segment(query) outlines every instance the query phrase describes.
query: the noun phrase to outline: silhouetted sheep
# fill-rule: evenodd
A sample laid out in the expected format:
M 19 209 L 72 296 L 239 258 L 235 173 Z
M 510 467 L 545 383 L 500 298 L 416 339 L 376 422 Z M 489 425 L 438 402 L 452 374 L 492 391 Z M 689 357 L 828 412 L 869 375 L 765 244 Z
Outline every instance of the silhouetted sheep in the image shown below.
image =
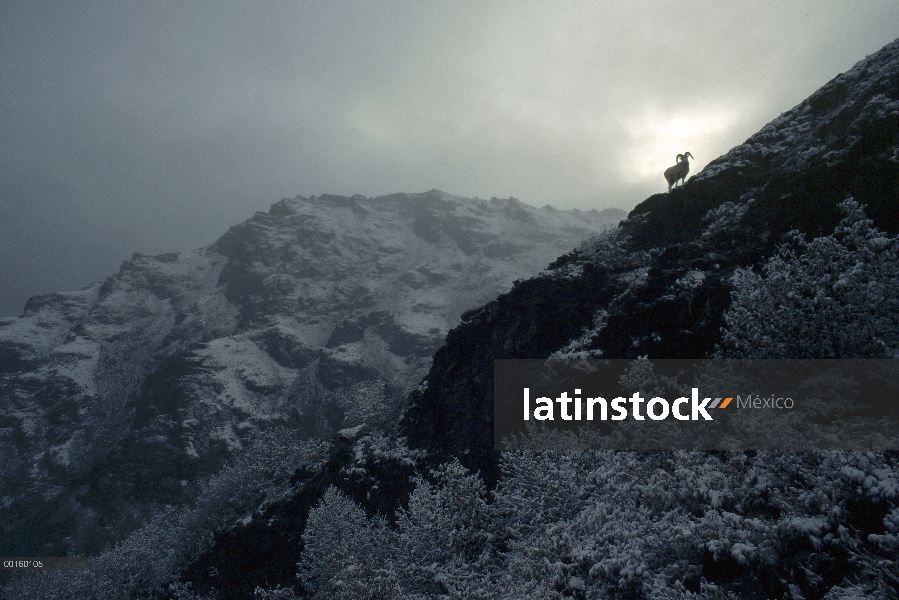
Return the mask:
M 689 172 L 689 163 L 686 157 L 694 158 L 690 152 L 676 155 L 676 162 L 677 164 L 665 170 L 664 176 L 669 185 L 669 192 L 673 186 L 676 186 L 678 179 L 683 184 L 686 177 Z

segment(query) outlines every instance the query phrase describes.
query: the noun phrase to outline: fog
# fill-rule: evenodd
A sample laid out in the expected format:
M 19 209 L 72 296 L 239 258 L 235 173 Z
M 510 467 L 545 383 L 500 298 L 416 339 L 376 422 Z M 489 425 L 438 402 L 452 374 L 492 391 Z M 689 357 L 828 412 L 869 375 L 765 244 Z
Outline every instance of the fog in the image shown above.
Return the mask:
M 679 152 L 692 152 L 694 173 L 897 35 L 899 2 L 708 2 L 278 2 L 106 3 L 0 2 L 0 315 L 18 315 L 31 294 L 79 288 L 112 274 L 130 254 L 182 251 L 211 243 L 229 227 L 285 197 L 326 193 L 376 195 L 437 189 L 464 196 L 513 197 L 537 206 L 629 209 L 649 195 L 668 188 L 661 174 Z

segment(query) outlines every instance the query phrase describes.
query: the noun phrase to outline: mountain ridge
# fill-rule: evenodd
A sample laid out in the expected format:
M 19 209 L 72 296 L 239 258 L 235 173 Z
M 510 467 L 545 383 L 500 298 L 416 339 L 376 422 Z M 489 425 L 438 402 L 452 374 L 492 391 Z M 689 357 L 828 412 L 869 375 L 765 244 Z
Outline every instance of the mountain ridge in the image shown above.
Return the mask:
M 2 545 L 6 553 L 96 550 L 138 524 L 160 504 L 184 502 L 196 493 L 196 481 L 210 474 L 266 429 L 287 423 L 310 436 L 328 435 L 343 426 L 397 420 L 404 393 L 425 373 L 432 354 L 459 315 L 543 267 L 563 251 L 614 222 L 615 212 L 543 210 L 509 199 L 467 199 L 435 191 L 373 198 L 326 195 L 285 199 L 232 228 L 211 246 L 180 254 L 134 255 L 112 276 L 81 291 L 35 296 L 28 301 L 22 317 L 0 320 L 0 448 L 9 461 L 0 489 L 5 505 Z

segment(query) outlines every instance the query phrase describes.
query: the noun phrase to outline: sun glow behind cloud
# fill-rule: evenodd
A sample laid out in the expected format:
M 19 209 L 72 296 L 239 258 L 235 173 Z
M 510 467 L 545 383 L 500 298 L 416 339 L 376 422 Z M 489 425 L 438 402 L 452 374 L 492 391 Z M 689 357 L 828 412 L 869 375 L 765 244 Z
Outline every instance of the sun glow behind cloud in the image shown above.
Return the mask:
M 664 185 L 662 171 L 675 163 L 675 155 L 689 151 L 695 157 L 691 164 L 691 175 L 698 173 L 706 164 L 726 151 L 728 144 L 733 145 L 734 134 L 741 123 L 741 113 L 738 106 L 718 105 L 664 110 L 658 107 L 648 107 L 625 122 L 628 141 L 624 147 L 618 173 L 623 180 L 635 184 Z
M 466 196 L 515 196 L 528 204 L 583 208 L 630 207 L 667 187 L 661 175 L 677 153 L 692 152 L 694 173 L 865 56 L 895 39 L 899 8 L 895 0 L 759 0 L 754 2 L 521 0 L 510 2 L 392 0 L 321 3 L 273 0 L 264 4 L 221 0 L 215 12 L 195 3 L 62 3 L 50 12 L 37 3 L 0 3 L 0 105 L 4 112 L 0 164 L 0 280 L 9 282 L 0 298 L 0 313 L 18 312 L 28 294 L 79 287 L 114 270 L 131 252 L 158 253 L 207 245 L 230 226 L 281 197 L 327 193 L 371 195 L 436 188 Z
M 447 187 L 466 195 L 514 195 L 534 204 L 549 202 L 561 207 L 621 206 L 628 209 L 651 193 L 666 189 L 661 173 L 674 162 L 674 155 L 688 150 L 697 157 L 690 171 L 694 174 L 820 85 L 826 78 L 798 92 L 790 92 L 797 83 L 782 55 L 806 62 L 818 49 L 808 32 L 833 26 L 839 15 L 836 9 L 811 11 L 813 4 L 800 2 L 789 6 L 769 3 L 725 9 L 720 4 L 698 0 L 688 6 L 676 3 L 646 3 L 524 2 L 496 5 L 459 5 L 465 8 L 445 13 L 443 27 L 431 31 L 428 45 L 391 71 L 378 83 L 347 100 L 344 122 L 359 141 L 359 151 L 378 158 L 383 172 L 443 174 L 426 187 Z M 761 27 L 762 16 L 792 22 L 793 30 Z

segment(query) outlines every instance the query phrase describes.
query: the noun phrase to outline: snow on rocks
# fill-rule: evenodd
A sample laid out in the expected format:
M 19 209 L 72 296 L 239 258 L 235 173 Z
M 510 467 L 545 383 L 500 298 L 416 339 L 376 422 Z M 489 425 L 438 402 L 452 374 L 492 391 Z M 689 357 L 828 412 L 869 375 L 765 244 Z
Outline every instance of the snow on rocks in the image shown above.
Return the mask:
M 362 422 L 397 418 L 402 395 L 424 375 L 433 354 L 462 313 L 509 289 L 514 280 L 531 275 L 585 238 L 623 219 L 623 212 L 541 210 L 511 199 L 473 200 L 433 190 L 422 194 L 396 194 L 377 198 L 331 196 L 285 199 L 233 228 L 211 246 L 187 252 L 149 256 L 136 254 L 114 275 L 83 290 L 33 297 L 20 318 L 0 320 L 0 451 L 10 462 L 0 478 L 0 498 L 48 498 L 28 509 L 53 519 L 53 501 L 73 478 L 89 482 L 85 493 L 120 499 L 110 505 L 88 506 L 75 498 L 66 515 L 103 513 L 112 523 L 144 501 L 129 491 L 153 481 L 158 490 L 176 490 L 169 501 L 179 500 L 185 477 L 202 477 L 268 427 L 284 423 L 317 437 Z M 122 472 L 139 468 L 139 483 L 124 485 Z M 66 517 L 72 533 L 92 520 Z

